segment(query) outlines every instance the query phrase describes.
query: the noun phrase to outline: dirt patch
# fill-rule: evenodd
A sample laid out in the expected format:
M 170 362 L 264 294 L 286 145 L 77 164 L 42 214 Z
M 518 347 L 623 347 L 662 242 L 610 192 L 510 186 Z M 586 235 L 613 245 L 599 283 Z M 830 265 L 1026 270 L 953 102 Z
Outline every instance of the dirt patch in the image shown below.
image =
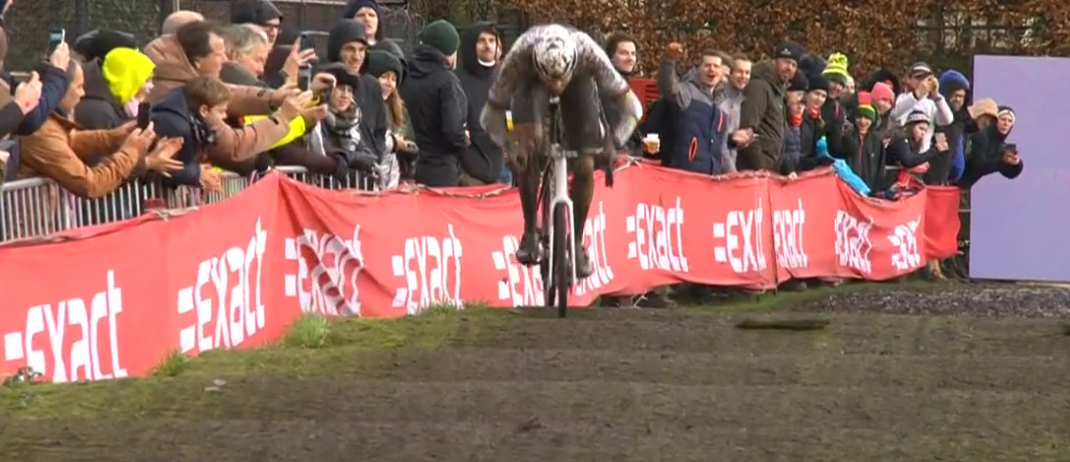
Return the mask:
M 0 460 L 71 461 L 89 460 L 250 461 L 366 460 L 383 461 L 711 461 L 747 461 L 1060 460 L 1070 457 L 1065 435 L 1070 434 L 1070 338 L 1062 335 L 1058 295 L 1027 289 L 1018 292 L 965 286 L 942 292 L 884 290 L 835 294 L 799 301 L 788 311 L 718 308 L 707 310 L 586 310 L 562 321 L 538 312 L 442 314 L 439 318 L 387 322 L 345 321 L 333 329 L 331 347 L 319 350 L 278 349 L 212 354 L 193 362 L 178 377 L 59 387 L 0 388 Z M 831 320 L 827 329 L 811 332 L 742 331 L 733 327 L 740 318 L 755 316 L 815 316 Z M 925 311 L 979 316 L 905 316 L 884 314 L 919 312 L 917 306 L 956 302 L 966 310 Z M 1025 310 L 1000 308 L 1004 303 L 1037 308 Z
M 935 315 L 955 315 L 995 317 L 1070 318 L 1070 288 L 1064 287 L 1009 284 L 947 284 L 939 290 L 913 291 L 898 290 L 891 285 L 879 290 L 832 295 L 797 305 L 795 309 L 805 311 L 863 312 L 875 312 L 889 314 Z

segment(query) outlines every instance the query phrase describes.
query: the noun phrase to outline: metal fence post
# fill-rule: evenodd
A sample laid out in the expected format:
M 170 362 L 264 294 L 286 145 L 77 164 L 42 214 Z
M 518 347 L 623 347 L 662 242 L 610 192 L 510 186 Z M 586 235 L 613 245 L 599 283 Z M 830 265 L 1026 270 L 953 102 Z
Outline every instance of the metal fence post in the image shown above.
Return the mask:
M 75 0 L 75 32 L 74 37 L 79 37 L 90 30 L 89 6 L 88 4 L 89 0 Z
M 158 26 L 157 30 L 161 30 L 164 20 L 171 14 L 179 10 L 180 8 L 179 0 L 159 0 L 159 11 Z
M 297 21 L 300 26 L 300 30 L 304 31 L 310 29 L 308 23 L 307 4 L 305 0 L 300 0 L 300 4 L 298 8 L 298 16 Z

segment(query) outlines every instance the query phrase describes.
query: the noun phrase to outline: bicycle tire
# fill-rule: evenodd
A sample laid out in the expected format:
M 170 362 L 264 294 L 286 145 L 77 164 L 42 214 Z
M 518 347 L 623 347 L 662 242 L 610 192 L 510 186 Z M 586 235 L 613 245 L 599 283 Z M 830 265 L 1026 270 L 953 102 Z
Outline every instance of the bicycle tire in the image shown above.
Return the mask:
M 554 269 L 554 297 L 557 306 L 559 318 L 565 318 L 567 314 L 568 295 L 571 275 L 569 259 L 568 231 L 567 222 L 568 209 L 565 204 L 557 204 L 553 210 L 554 229 L 552 241 Z
M 552 236 L 549 236 L 549 225 L 552 218 L 550 208 L 550 200 L 551 194 L 549 185 L 552 183 L 552 175 L 547 171 L 543 177 L 541 184 L 541 189 L 538 202 L 539 214 L 539 224 L 538 228 L 539 236 L 539 244 L 544 252 L 542 257 L 539 263 L 541 276 L 543 284 L 544 306 L 547 308 L 553 308 L 555 300 L 555 294 L 552 275 L 553 268 L 549 268 L 548 252 L 552 251 Z

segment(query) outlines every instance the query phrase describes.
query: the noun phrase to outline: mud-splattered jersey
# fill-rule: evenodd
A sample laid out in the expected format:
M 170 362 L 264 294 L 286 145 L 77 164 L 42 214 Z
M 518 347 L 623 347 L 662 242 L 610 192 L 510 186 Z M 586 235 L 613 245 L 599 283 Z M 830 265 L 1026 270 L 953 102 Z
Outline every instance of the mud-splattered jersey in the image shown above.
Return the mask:
M 507 108 L 518 86 L 525 80 L 538 78 L 533 59 L 533 51 L 536 44 L 543 40 L 550 26 L 545 25 L 531 27 L 520 36 L 504 58 L 498 77 L 489 91 L 488 103 L 501 108 Z M 570 28 L 571 35 L 576 51 L 576 63 L 572 79 L 593 78 L 601 93 L 616 97 L 630 90 L 629 83 L 616 71 L 604 50 L 587 33 Z

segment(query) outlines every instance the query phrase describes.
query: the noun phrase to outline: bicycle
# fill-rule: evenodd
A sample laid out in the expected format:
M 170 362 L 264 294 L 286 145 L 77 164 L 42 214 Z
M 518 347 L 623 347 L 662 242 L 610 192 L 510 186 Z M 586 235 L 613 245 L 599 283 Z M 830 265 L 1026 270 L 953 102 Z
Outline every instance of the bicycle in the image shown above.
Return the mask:
M 576 228 L 573 218 L 573 203 L 569 195 L 568 172 L 568 161 L 577 157 L 579 153 L 563 149 L 560 115 L 559 111 L 560 97 L 551 96 L 548 113 L 549 122 L 546 163 L 543 169 L 542 179 L 537 198 L 539 213 L 537 229 L 543 257 L 539 264 L 544 288 L 544 302 L 547 308 L 557 308 L 559 318 L 567 317 L 568 295 L 577 278 L 574 257 L 577 251 L 574 236 Z M 613 164 L 610 157 L 603 165 L 605 174 L 605 184 L 610 188 L 613 184 Z M 612 156 L 612 137 L 608 135 L 608 124 L 603 111 L 599 116 L 606 132 L 606 154 Z

